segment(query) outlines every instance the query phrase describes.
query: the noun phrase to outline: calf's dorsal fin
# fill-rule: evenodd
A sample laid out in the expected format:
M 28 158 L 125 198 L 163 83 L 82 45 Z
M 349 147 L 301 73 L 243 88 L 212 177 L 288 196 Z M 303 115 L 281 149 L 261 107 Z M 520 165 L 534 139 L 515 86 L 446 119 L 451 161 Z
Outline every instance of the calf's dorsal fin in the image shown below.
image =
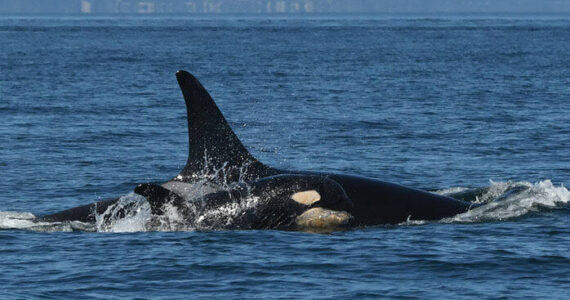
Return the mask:
M 143 184 L 139 184 L 134 190 L 135 193 L 145 197 L 149 203 L 151 208 L 151 212 L 155 215 L 163 215 L 165 211 L 164 210 L 164 205 L 167 203 L 171 203 L 174 207 L 179 208 L 183 207 L 184 203 L 184 199 L 180 196 L 169 190 L 159 185 L 150 183 Z
M 189 144 L 188 159 L 185 167 L 174 180 L 189 182 L 195 181 L 206 176 L 214 176 L 223 181 L 252 180 L 272 173 L 271 169 L 261 163 L 251 155 L 234 133 L 210 95 L 198 80 L 188 72 L 180 70 L 176 74 L 179 85 L 183 94 L 187 110 Z

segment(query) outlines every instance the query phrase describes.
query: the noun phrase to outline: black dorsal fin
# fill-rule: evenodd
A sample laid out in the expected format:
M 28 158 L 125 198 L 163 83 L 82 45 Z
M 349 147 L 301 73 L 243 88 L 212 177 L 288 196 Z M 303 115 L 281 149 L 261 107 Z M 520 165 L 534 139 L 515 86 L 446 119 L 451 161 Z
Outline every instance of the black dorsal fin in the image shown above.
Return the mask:
M 227 181 L 248 180 L 255 179 L 270 173 L 271 169 L 258 161 L 250 154 L 237 137 L 227 122 L 219 109 L 207 91 L 195 77 L 186 71 L 178 71 L 176 75 L 180 87 L 185 100 L 187 111 L 189 146 L 188 158 L 186 166 L 174 180 L 189 182 L 195 181 L 199 177 L 217 175 L 218 179 Z

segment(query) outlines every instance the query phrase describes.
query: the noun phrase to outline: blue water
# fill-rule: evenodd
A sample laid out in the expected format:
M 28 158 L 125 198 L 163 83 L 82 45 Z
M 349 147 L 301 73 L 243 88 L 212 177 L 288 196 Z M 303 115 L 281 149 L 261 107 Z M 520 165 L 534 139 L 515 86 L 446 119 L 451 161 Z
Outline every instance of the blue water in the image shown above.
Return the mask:
M 274 18 L 235 16 L 193 18 L 171 17 L 0 17 L 0 23 L 0 287 L 1 298 L 189 298 L 193 297 L 270 298 L 394 297 L 399 298 L 566 298 L 570 285 L 570 110 L 570 17 L 447 17 L 443 18 L 327 16 L 307 18 Z M 68 226 L 35 228 L 29 218 L 109 197 L 129 194 L 137 183 L 167 180 L 179 172 L 186 160 L 186 112 L 174 75 L 179 68 L 193 72 L 210 92 L 244 144 L 260 161 L 278 168 L 359 174 L 445 194 L 472 188 L 487 188 L 484 208 L 438 222 L 410 222 L 393 226 L 379 226 L 325 234 L 273 231 L 208 231 L 146 232 L 135 222 L 90 233 Z M 501 197 L 510 188 L 523 186 L 525 191 Z

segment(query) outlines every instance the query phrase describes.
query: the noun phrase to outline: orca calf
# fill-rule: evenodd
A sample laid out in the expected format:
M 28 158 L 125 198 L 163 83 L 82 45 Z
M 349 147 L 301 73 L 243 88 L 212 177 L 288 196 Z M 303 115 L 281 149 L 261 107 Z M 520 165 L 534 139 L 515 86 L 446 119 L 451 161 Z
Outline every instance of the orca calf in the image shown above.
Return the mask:
M 135 193 L 144 196 L 151 205 L 153 214 L 161 214 L 163 206 L 168 203 L 182 210 L 188 210 L 185 197 L 199 185 L 208 187 L 209 191 L 201 199 L 202 209 L 218 207 L 230 203 L 240 203 L 249 196 L 266 198 L 264 204 L 260 205 L 257 211 L 251 211 L 231 222 L 217 228 L 274 229 L 338 226 L 363 226 L 400 223 L 410 220 L 438 220 L 466 212 L 474 205 L 468 202 L 396 184 L 360 176 L 306 171 L 290 171 L 273 168 L 260 162 L 250 154 L 232 130 L 208 92 L 194 76 L 185 71 L 177 71 L 176 76 L 184 98 L 187 110 L 189 146 L 187 163 L 180 173 L 169 181 L 159 184 L 145 184 L 137 186 Z M 119 199 L 112 199 L 71 209 L 39 218 L 38 220 L 95 222 L 94 213 L 101 214 Z M 305 191 L 304 197 L 321 198 L 314 203 L 300 204 L 292 195 Z M 239 186 L 228 191 L 221 190 L 228 182 Z M 327 191 L 320 190 L 319 180 L 328 187 Z M 248 186 L 251 193 L 245 193 Z
M 243 182 L 230 189 L 210 193 L 189 201 L 177 194 L 159 185 L 151 183 L 141 184 L 134 189 L 135 193 L 144 196 L 149 204 L 153 216 L 160 216 L 167 213 L 167 205 L 174 207 L 186 218 L 187 223 L 195 228 L 236 229 L 272 229 L 295 230 L 324 230 L 328 231 L 347 226 L 351 218 L 349 212 L 354 205 L 339 184 L 324 176 L 286 174 L 267 177 L 251 182 Z M 74 208 L 39 218 L 36 221 L 79 221 L 89 223 L 94 223 L 98 214 L 108 219 L 112 218 L 117 219 L 126 217 L 127 211 L 132 208 L 134 203 L 129 203 L 123 206 L 117 206 L 119 199 L 111 199 Z M 232 214 L 217 213 L 224 209 L 234 209 L 239 208 Z M 117 209 L 111 214 L 104 214 L 114 205 Z

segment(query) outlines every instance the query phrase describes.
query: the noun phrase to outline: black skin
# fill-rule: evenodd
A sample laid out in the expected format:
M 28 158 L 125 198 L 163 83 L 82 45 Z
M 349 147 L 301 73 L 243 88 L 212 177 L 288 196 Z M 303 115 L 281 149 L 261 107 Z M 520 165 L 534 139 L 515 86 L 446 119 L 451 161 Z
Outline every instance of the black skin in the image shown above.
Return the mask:
M 370 178 L 352 175 L 273 169 L 256 160 L 246 149 L 230 127 L 212 98 L 199 81 L 190 73 L 183 71 L 178 71 L 176 75 L 186 103 L 189 141 L 189 152 L 188 161 L 185 167 L 173 181 L 190 182 L 193 174 L 199 174 L 205 170 L 225 168 L 224 177 L 218 180 L 234 181 L 243 176 L 243 166 L 247 166 L 248 172 L 244 175 L 250 180 L 283 174 L 296 174 L 325 176 L 339 183 L 353 203 L 354 207 L 351 212 L 353 216 L 352 226 L 366 226 L 384 224 L 395 224 L 404 222 L 408 220 L 437 220 L 463 213 L 476 206 L 468 202 Z M 202 158 L 206 152 L 211 158 L 207 163 Z
M 116 203 L 120 198 L 115 198 L 113 199 L 109 199 L 69 209 L 52 214 L 42 216 L 36 219 L 36 221 L 58 222 L 73 221 L 78 221 L 88 223 L 95 223 L 95 213 L 100 214 L 104 213 L 108 207 Z
M 324 176 L 283 174 L 276 176 L 265 177 L 255 181 L 241 184 L 235 188 L 208 194 L 193 202 L 198 211 L 198 215 L 202 216 L 201 221 L 201 227 L 224 229 L 278 229 L 287 230 L 295 228 L 295 219 L 307 210 L 317 207 L 325 208 L 329 210 L 350 212 L 354 206 L 352 202 L 338 183 Z M 209 216 L 207 212 L 215 210 L 227 204 L 241 204 L 255 196 L 257 201 L 253 207 L 245 208 L 236 216 Z M 293 193 L 314 190 L 320 194 L 320 200 L 310 205 L 300 204 L 292 199 Z M 184 215 L 193 215 L 188 212 Z
M 439 220 L 466 212 L 471 209 L 481 205 L 416 189 L 411 188 L 396 184 L 360 176 L 339 174 L 308 172 L 297 172 L 309 176 L 324 176 L 339 184 L 353 204 L 353 208 L 349 210 L 352 216 L 350 226 L 356 227 L 386 224 L 396 224 L 412 220 Z M 277 177 L 269 174 L 282 174 L 293 171 L 270 169 L 268 178 Z
M 354 201 L 354 207 L 352 211 L 353 221 L 352 225 L 357 226 L 366 226 L 382 224 L 396 224 L 404 222 L 408 220 L 438 220 L 463 213 L 474 207 L 478 206 L 471 203 L 395 184 L 363 177 L 344 175 L 331 175 L 330 179 L 333 179 L 343 186 L 347 194 Z
M 352 214 L 351 226 L 364 226 L 401 223 L 410 220 L 438 220 L 463 213 L 476 206 L 472 203 L 424 191 L 374 179 L 352 175 L 289 171 L 271 168 L 256 160 L 241 143 L 206 90 L 196 78 L 187 72 L 179 70 L 176 75 L 186 104 L 187 112 L 189 145 L 188 160 L 184 168 L 171 182 L 195 183 L 196 175 L 220 176 L 211 180 L 213 184 L 243 181 L 249 182 L 259 187 L 259 194 L 269 193 L 280 180 L 289 176 L 304 176 L 308 178 L 326 178 L 339 185 L 343 196 L 354 205 L 346 210 Z M 269 216 L 283 211 L 299 213 L 297 208 L 289 206 L 286 195 L 271 195 L 268 199 L 280 199 L 284 201 L 269 201 L 274 204 L 262 207 L 252 221 L 246 219 L 247 228 L 272 228 L 273 222 L 286 224 L 290 221 L 270 221 Z M 95 208 L 99 214 L 119 199 L 110 199 L 94 204 L 86 205 L 39 218 L 38 220 L 69 221 L 75 220 L 87 222 L 94 222 L 93 212 Z M 146 184 L 135 188 L 136 192 L 146 197 L 151 204 L 152 212 L 160 215 L 162 205 L 169 201 L 182 208 L 183 199 L 174 192 L 155 184 Z M 226 192 L 215 193 L 206 196 L 205 207 L 214 207 L 235 199 L 243 199 L 243 194 L 236 189 L 236 197 Z M 332 209 L 345 210 L 347 206 L 337 207 L 330 205 Z M 341 203 L 347 203 L 345 198 Z

